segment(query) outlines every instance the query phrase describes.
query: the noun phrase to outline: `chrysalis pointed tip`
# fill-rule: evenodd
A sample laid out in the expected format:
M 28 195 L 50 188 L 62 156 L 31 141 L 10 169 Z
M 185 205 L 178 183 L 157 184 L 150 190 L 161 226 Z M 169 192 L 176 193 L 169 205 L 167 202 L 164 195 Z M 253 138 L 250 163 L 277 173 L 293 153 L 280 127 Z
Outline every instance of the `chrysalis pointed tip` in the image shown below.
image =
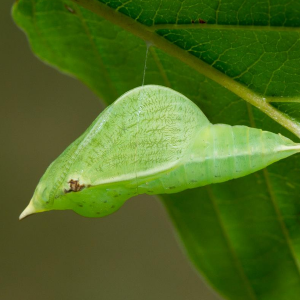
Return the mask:
M 21 220 L 28 216 L 37 212 L 37 211 L 33 205 L 31 200 L 30 202 L 23 212 L 21 214 L 19 217 L 19 220 Z

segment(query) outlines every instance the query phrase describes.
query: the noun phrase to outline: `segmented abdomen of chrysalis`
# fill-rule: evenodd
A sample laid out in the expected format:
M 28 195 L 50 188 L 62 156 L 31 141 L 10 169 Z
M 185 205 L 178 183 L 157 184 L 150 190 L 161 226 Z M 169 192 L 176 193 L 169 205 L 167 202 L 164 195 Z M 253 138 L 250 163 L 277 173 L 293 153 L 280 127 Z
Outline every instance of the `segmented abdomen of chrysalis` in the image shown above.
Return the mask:
M 198 187 L 214 183 L 218 183 L 245 176 L 261 169 L 279 160 L 298 152 L 300 147 L 295 143 L 279 134 L 275 134 L 259 129 L 251 128 L 244 126 L 231 126 L 223 124 L 219 124 L 213 125 L 211 124 L 201 129 L 195 136 L 194 142 L 186 152 L 185 156 L 178 166 L 169 172 L 162 174 L 155 180 L 149 181 L 140 185 L 140 192 L 144 192 L 150 194 L 156 194 L 158 188 L 160 193 L 172 193 L 181 191 L 190 188 Z
M 99 217 L 107 215 L 115 211 L 128 199 L 135 195 L 144 193 L 151 194 L 174 193 L 186 189 L 224 181 L 244 176 L 263 168 L 272 163 L 299 151 L 299 146 L 283 136 L 244 126 L 212 125 L 198 107 L 183 95 L 165 87 L 149 85 L 134 89 L 123 95 L 102 113 L 98 117 L 82 136 L 67 148 L 49 167 L 42 178 L 29 205 L 20 218 L 32 213 L 49 210 L 71 209 L 84 216 Z

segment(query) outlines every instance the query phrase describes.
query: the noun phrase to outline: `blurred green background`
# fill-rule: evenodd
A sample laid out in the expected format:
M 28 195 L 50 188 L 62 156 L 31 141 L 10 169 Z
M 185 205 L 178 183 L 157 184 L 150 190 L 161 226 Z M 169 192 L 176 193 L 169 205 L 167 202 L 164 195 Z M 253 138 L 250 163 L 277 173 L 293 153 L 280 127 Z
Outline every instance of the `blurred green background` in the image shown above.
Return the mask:
M 1 110 L 1 187 L 0 234 L 1 238 L 0 259 L 0 300 L 68 299 L 142 300 L 154 299 L 191 300 L 215 300 L 219 299 L 191 267 L 175 237 L 171 224 L 161 204 L 153 197 L 138 197 L 131 200 L 118 212 L 106 218 L 100 219 L 87 219 L 68 211 L 37 214 L 19 223 L 18 217 L 29 201 L 40 177 L 51 162 L 75 139 L 80 135 L 101 111 L 104 107 L 100 100 L 80 82 L 64 75 L 40 62 L 31 52 L 24 34 L 15 26 L 11 18 L 12 1 L 2 0 L 0 4 L 0 22 L 1 56 L 0 60 Z

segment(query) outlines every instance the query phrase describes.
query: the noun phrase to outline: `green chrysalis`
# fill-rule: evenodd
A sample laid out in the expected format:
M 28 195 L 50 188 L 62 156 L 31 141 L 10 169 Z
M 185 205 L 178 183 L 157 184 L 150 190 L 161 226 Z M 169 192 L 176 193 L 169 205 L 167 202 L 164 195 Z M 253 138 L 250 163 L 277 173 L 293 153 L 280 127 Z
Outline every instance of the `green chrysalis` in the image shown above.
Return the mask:
M 110 214 L 120 208 L 127 199 L 139 194 L 153 194 L 174 193 L 187 189 L 225 181 L 247 175 L 300 151 L 300 145 L 281 135 L 243 126 L 232 126 L 221 124 L 212 125 L 199 108 L 191 101 L 180 93 L 165 87 L 150 85 L 133 89 L 126 93 L 102 112 L 85 132 L 62 153 L 48 168 L 39 183 L 29 204 L 20 216 L 20 219 L 33 213 L 54 210 L 63 210 L 70 209 L 85 217 L 102 217 Z

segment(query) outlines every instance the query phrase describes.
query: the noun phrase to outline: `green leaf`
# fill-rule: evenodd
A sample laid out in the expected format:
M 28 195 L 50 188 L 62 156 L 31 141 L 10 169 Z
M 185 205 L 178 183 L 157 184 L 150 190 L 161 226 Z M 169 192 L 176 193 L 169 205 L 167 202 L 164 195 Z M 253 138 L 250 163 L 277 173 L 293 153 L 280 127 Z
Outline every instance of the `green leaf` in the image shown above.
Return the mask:
M 199 105 L 211 122 L 235 125 L 242 124 L 281 133 L 295 140 L 293 133 L 300 138 L 300 17 L 300 2 L 287 0 L 235 1 L 191 0 L 187 1 L 155 0 L 104 1 L 88 0 L 19 0 L 14 6 L 13 15 L 17 24 L 26 32 L 33 50 L 42 60 L 83 81 L 109 104 L 127 90 L 142 84 L 146 47 L 146 42 L 151 44 L 148 57 L 145 84 L 158 84 L 168 86 L 182 93 Z M 200 272 L 217 291 L 227 299 L 297 300 L 300 294 L 300 188 L 299 177 L 300 163 L 297 155 L 259 172 L 241 179 L 161 197 L 177 229 L 188 255 Z

